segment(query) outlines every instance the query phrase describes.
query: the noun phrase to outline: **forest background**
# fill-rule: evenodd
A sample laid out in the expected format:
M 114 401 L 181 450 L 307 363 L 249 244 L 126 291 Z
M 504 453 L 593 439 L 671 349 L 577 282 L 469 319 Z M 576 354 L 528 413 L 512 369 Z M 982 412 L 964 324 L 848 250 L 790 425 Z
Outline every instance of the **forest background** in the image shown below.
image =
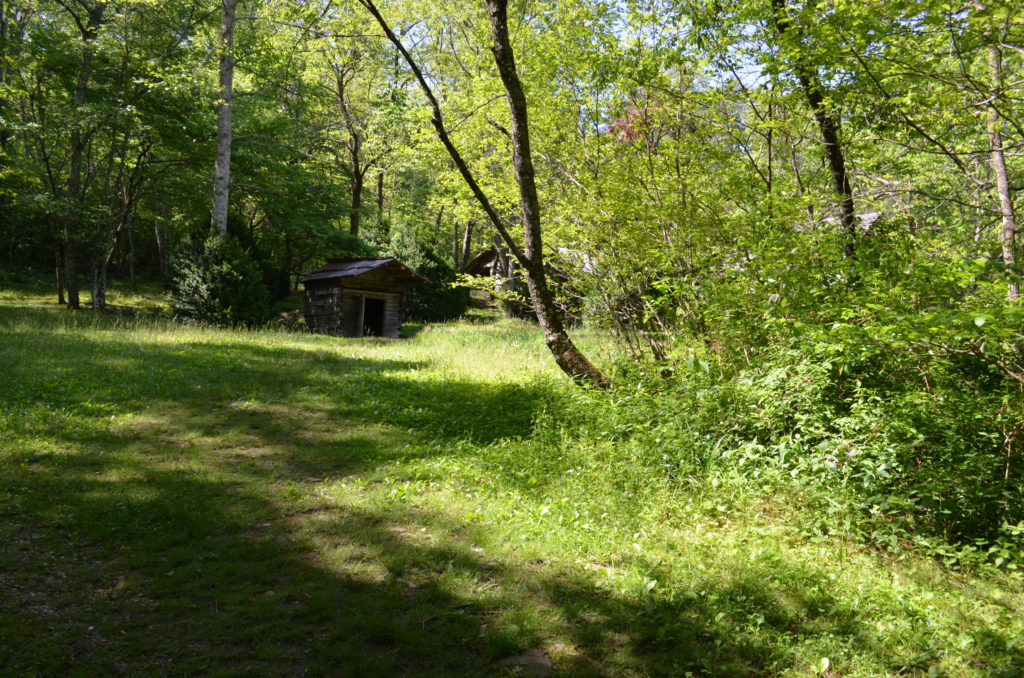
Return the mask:
M 1016 0 L 988 3 L 745 0 L 733 3 L 533 0 L 509 7 L 508 31 L 529 113 L 543 244 L 536 262 L 551 280 L 557 315 L 611 332 L 621 355 L 607 366 L 619 415 L 594 402 L 578 411 L 613 437 L 643 433 L 666 442 L 667 472 L 717 458 L 750 475 L 768 470 L 813 477 L 834 496 L 821 529 L 850 531 L 882 549 L 920 548 L 949 562 L 1017 570 L 1023 558 L 1024 488 L 1020 481 L 1024 375 L 1016 203 L 1023 183 L 1024 8 Z M 54 300 L 79 307 L 79 280 L 88 281 L 92 307 L 103 309 L 107 278 L 158 277 L 166 290 L 188 288 L 187 274 L 243 281 L 213 320 L 258 324 L 302 276 L 332 256 L 392 255 L 429 274 L 443 295 L 471 255 L 496 243 L 508 248 L 524 236 L 522 178 L 511 158 L 519 135 L 496 64 L 491 21 L 474 2 L 382 2 L 379 9 L 424 75 L 420 84 L 362 2 L 264 0 L 168 1 L 5 0 L 0 6 L 0 236 L 7 280 L 55 271 Z M 509 233 L 502 241 L 465 182 L 465 174 L 437 139 L 421 83 L 436 96 L 446 131 Z M 424 317 L 458 315 L 458 300 L 425 307 Z M 223 133 L 229 133 L 230 171 L 224 166 Z

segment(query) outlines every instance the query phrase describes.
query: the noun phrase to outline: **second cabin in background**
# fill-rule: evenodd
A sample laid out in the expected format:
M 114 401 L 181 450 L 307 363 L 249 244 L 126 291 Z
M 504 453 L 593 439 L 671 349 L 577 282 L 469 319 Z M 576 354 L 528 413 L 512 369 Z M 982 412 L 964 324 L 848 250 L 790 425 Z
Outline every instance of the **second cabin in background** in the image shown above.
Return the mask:
M 388 258 L 334 259 L 302 280 L 305 290 L 304 312 L 306 323 L 311 332 L 348 337 L 373 336 L 399 338 L 403 320 L 404 294 L 411 285 L 426 284 L 426 280 L 396 259 Z

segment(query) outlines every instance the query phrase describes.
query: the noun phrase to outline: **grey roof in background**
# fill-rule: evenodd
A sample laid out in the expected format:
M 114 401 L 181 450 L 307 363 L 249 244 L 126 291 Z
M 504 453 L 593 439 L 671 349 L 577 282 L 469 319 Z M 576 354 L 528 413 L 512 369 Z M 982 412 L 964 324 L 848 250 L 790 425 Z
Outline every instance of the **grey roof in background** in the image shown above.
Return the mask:
M 485 269 L 492 264 L 496 256 L 496 252 L 494 246 L 480 252 L 469 261 L 467 263 L 463 270 L 464 273 L 476 275 L 481 275 L 485 274 Z
M 424 284 L 429 282 L 393 257 L 381 257 L 379 258 L 347 259 L 331 260 L 329 263 L 302 279 L 303 283 L 353 277 L 357 277 L 379 269 L 387 269 L 395 281 L 410 284 Z

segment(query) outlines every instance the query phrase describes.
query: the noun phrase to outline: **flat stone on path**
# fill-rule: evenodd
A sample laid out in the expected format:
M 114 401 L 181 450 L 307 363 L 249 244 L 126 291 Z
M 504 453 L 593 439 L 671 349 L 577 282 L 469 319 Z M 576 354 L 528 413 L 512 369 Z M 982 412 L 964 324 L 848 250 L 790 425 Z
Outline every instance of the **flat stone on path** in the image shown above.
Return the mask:
M 503 659 L 500 663 L 504 666 L 514 669 L 518 669 L 517 674 L 525 676 L 529 676 L 544 677 L 553 674 L 553 666 L 551 660 L 541 650 L 531 649 L 521 654 Z

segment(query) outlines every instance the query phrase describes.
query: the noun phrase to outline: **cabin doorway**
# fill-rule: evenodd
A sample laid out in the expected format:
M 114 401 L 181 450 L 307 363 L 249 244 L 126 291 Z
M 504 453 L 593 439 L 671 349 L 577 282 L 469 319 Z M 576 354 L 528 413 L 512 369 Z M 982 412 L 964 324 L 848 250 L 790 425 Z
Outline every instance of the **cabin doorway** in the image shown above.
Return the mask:
M 362 321 L 361 336 L 376 336 L 380 337 L 385 335 L 384 326 L 385 313 L 384 311 L 385 301 L 382 299 L 363 297 L 364 301 L 362 317 Z

